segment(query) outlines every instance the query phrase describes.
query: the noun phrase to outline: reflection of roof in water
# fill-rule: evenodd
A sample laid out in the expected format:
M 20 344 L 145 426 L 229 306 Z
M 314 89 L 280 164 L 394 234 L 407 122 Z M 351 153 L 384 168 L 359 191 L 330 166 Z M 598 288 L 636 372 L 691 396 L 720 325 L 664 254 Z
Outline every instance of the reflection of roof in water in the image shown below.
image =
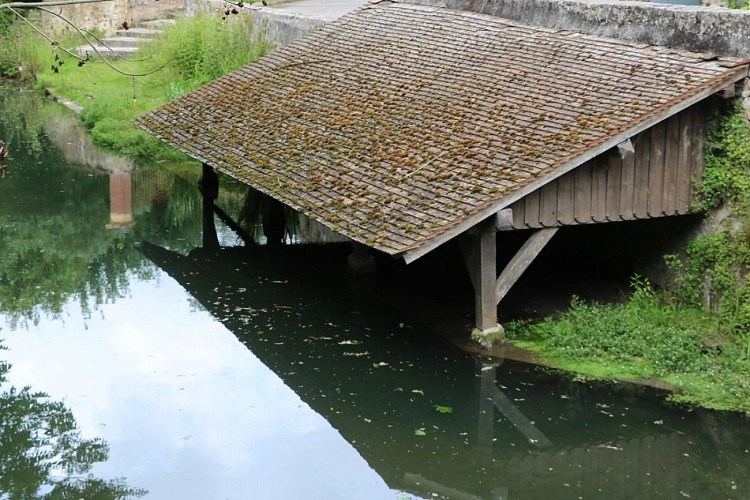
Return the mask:
M 739 59 L 713 59 L 704 55 L 536 27 L 482 14 L 383 1 L 356 10 L 302 39 L 137 119 L 137 125 L 174 147 L 250 185 L 347 236 L 389 254 L 403 254 L 454 236 L 564 173 L 747 74 Z
M 324 416 L 392 487 L 413 493 L 438 492 L 453 498 L 486 498 L 506 487 L 513 498 L 570 498 L 586 497 L 649 498 L 660 494 L 679 499 L 679 491 L 698 491 L 704 487 L 683 454 L 689 452 L 695 460 L 702 460 L 698 447 L 687 442 L 701 442 L 696 423 L 687 424 L 683 415 L 660 406 L 654 412 L 654 392 L 643 388 L 632 394 L 620 386 L 609 386 L 598 392 L 581 383 L 568 384 L 550 372 L 506 361 L 498 367 L 485 364 L 402 322 L 403 318 L 388 315 L 391 308 L 372 295 L 362 295 L 347 288 L 344 269 L 331 263 L 340 262 L 345 247 L 226 248 L 213 253 L 198 249 L 186 256 L 146 243 L 141 251 L 182 285 L 290 387 L 317 412 Z M 713 460 L 715 449 L 708 447 L 706 460 Z M 437 406 L 452 408 L 450 413 L 437 412 Z M 572 486 L 569 490 L 559 491 L 564 482 Z M 692 432 L 678 435 L 673 429 Z

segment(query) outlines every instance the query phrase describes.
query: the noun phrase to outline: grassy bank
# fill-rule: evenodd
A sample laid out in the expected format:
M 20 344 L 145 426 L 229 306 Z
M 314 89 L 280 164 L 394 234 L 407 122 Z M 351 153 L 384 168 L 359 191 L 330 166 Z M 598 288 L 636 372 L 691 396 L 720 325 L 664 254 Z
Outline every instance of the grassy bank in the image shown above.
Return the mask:
M 187 19 L 180 19 L 175 26 L 167 27 L 165 36 L 143 46 L 136 57 L 142 61 L 134 62 L 115 60 L 111 63 L 123 72 L 141 74 L 161 68 L 151 74 L 135 77 L 124 75 L 114 70 L 103 61 L 92 60 L 80 67 L 76 61 L 40 38 L 23 35 L 23 43 L 33 45 L 22 52 L 28 55 L 26 65 L 35 69 L 36 89 L 50 88 L 56 94 L 79 103 L 84 107 L 81 118 L 96 144 L 138 160 L 181 159 L 177 153 L 133 126 L 132 122 L 134 118 L 252 61 L 265 52 L 265 45 L 251 42 L 251 20 L 249 16 L 230 16 L 226 18 L 206 15 Z M 81 41 L 71 41 L 65 46 L 71 46 Z
M 627 302 L 616 305 L 603 305 L 587 303 L 574 299 L 569 310 L 556 317 L 534 324 L 518 322 L 509 325 L 506 330 L 507 337 L 516 345 L 539 353 L 555 366 L 595 379 L 615 379 L 624 380 L 657 378 L 667 382 L 677 389 L 669 398 L 674 401 L 694 404 L 708 408 L 740 411 L 750 414 L 750 345 L 743 337 L 722 331 L 719 316 L 700 308 L 679 304 L 654 293 L 645 281 L 637 281 L 633 295 Z

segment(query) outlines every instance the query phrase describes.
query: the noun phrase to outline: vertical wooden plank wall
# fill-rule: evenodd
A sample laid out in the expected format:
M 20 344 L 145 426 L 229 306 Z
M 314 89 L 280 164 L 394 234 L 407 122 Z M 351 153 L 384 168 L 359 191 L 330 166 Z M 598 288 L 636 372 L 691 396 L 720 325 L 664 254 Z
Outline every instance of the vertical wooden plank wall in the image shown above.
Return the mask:
M 514 229 L 536 228 L 661 217 L 688 213 L 692 195 L 692 182 L 701 177 L 704 165 L 704 151 L 705 119 L 702 106 L 698 104 L 658 124 L 633 138 L 635 154 L 622 160 L 616 152 L 606 152 L 512 204 Z

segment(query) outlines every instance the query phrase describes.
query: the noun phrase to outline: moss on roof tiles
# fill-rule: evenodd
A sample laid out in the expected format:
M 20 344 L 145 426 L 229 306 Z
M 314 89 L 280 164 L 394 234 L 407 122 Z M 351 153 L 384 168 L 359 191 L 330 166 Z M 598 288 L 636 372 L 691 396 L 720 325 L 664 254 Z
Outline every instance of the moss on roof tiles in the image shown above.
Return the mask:
M 139 118 L 135 123 L 165 142 L 270 195 L 349 237 L 393 255 L 417 247 L 454 225 L 618 133 L 648 118 L 656 108 L 688 97 L 730 70 L 703 61 L 700 55 L 585 36 L 570 37 L 568 33 L 526 26 L 503 19 L 455 11 L 381 2 L 356 11 L 297 42 Z

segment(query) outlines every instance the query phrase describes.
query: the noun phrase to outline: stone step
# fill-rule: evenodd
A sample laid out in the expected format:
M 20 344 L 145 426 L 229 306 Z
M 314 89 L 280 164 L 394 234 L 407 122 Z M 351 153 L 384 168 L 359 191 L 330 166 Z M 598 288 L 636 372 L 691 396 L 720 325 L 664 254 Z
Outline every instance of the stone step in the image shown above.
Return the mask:
M 137 47 L 139 43 L 147 43 L 153 40 L 149 38 L 129 37 L 123 36 L 121 37 L 114 37 L 102 39 L 103 44 L 107 45 L 111 47 Z
M 78 47 L 78 52 L 81 57 L 88 57 L 92 59 L 98 58 L 100 54 L 107 59 L 114 59 L 120 56 L 129 57 L 136 53 L 138 49 L 137 47 L 113 47 L 109 48 L 102 46 L 95 46 L 99 53 L 98 54 L 91 46 L 87 45 Z
M 150 29 L 154 29 L 157 30 L 177 23 L 174 19 L 158 19 L 156 20 L 147 21 L 139 23 L 139 27 Z
M 129 30 L 121 29 L 116 31 L 117 36 L 105 38 L 102 41 L 107 44 L 110 48 L 103 46 L 96 45 L 96 49 L 100 52 L 103 57 L 110 59 L 118 58 L 119 56 L 128 57 L 132 56 L 138 49 L 138 44 L 152 42 L 151 38 L 157 36 L 162 35 L 165 31 L 155 28 L 169 24 L 174 23 L 174 20 L 167 19 L 143 22 L 139 27 L 127 29 Z M 78 53 L 82 57 L 97 58 L 99 56 L 91 46 L 83 45 L 76 49 Z
M 149 38 L 161 35 L 165 32 L 163 30 L 144 28 L 136 27 L 138 28 L 131 28 L 127 30 L 121 29 L 116 31 L 116 35 L 120 36 L 129 37 L 145 38 Z

